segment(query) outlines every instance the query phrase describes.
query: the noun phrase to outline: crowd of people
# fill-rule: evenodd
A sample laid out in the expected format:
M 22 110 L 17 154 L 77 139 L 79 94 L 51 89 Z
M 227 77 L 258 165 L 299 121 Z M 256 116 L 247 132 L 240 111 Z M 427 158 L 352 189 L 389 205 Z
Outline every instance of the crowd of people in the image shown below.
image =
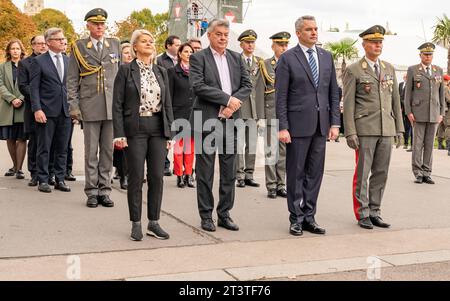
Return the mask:
M 147 182 L 147 235 L 166 240 L 170 236 L 159 224 L 165 176 L 176 175 L 178 188 L 196 188 L 201 227 L 204 231 L 215 232 L 213 187 L 215 161 L 218 156 L 220 169 L 219 200 L 217 207 L 217 226 L 236 232 L 240 228 L 230 215 L 234 204 L 236 188 L 261 187 L 254 178 L 258 132 L 264 137 L 265 183 L 268 199 L 287 198 L 291 235 L 300 236 L 306 231 L 321 235 L 327 232 L 315 220 L 317 202 L 324 171 L 326 143 L 344 133 L 349 147 L 356 151 L 356 164 L 353 186 L 354 212 L 360 228 L 391 227 L 381 217 L 381 205 L 388 174 L 393 143 L 406 149 L 411 139 L 412 169 L 417 184 L 432 184 L 432 154 L 438 125 L 442 124 L 439 146 L 445 139 L 450 156 L 450 114 L 446 108 L 450 102 L 449 77 L 437 66 L 432 64 L 434 45 L 428 42 L 419 47 L 421 64 L 410 67 L 403 83 L 398 86 L 394 66 L 379 59 L 382 52 L 385 29 L 377 24 L 361 33 L 365 56 L 345 70 L 342 87 L 338 86 L 335 65 L 331 53 L 317 46 L 318 32 L 315 17 L 303 16 L 294 23 L 299 44 L 288 51 L 291 36 L 287 31 L 271 35 L 273 56 L 265 60 L 254 55 L 258 34 L 252 30 L 246 30 L 238 38 L 243 53 L 228 50 L 230 28 L 229 21 L 217 19 L 209 22 L 206 32 L 211 45 L 203 49 L 200 39 L 192 39 L 183 44 L 178 36 L 169 36 L 165 42 L 165 52 L 158 56 L 153 34 L 143 29 L 136 30 L 126 42 L 105 36 L 107 12 L 97 7 L 85 15 L 89 37 L 75 41 L 67 57 L 67 41 L 61 28 L 51 28 L 31 40 L 32 54 L 27 57 L 22 43 L 15 38 L 6 46 L 6 63 L 0 65 L 0 139 L 6 140 L 13 166 L 4 175 L 24 179 L 23 164 L 28 149 L 29 184 L 44 193 L 52 193 L 52 188 L 64 192 L 72 191 L 65 181 L 74 181 L 71 140 L 75 123 L 82 126 L 84 138 L 86 207 L 115 207 L 110 195 L 114 166 L 122 189 L 127 190 L 132 240 L 143 241 L 142 221 L 143 184 Z M 173 159 L 167 156 L 173 147 Z

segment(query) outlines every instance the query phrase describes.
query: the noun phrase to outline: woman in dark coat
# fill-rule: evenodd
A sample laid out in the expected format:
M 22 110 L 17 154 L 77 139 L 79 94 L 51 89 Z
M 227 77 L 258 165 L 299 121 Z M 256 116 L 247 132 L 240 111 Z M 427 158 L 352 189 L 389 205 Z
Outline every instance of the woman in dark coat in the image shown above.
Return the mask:
M 190 44 L 186 43 L 181 45 L 178 51 L 178 64 L 172 68 L 168 68 L 169 83 L 175 123 L 175 127 L 178 131 L 174 148 L 174 172 L 177 177 L 177 186 L 183 189 L 186 185 L 191 188 L 195 187 L 193 176 L 194 148 L 194 141 L 191 129 L 187 127 L 191 114 L 193 106 L 194 98 L 193 90 L 189 83 L 189 58 L 194 52 L 193 48 Z

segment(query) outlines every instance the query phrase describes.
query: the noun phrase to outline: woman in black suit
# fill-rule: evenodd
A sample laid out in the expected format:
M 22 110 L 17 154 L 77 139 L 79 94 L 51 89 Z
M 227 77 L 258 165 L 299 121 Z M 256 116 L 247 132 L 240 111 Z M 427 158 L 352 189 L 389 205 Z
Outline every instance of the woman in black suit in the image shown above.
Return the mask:
M 171 125 L 173 121 L 172 105 L 169 90 L 168 77 L 165 69 L 152 63 L 156 52 L 153 35 L 146 30 L 135 30 L 131 38 L 132 52 L 135 59 L 129 64 L 120 66 L 114 85 L 113 108 L 114 142 L 120 148 L 124 148 L 128 159 L 129 175 L 128 189 L 127 193 L 130 217 L 132 224 L 131 239 L 135 241 L 141 241 L 143 237 L 141 222 L 142 208 L 142 188 L 144 176 L 144 165 L 147 161 L 147 175 L 148 189 L 147 198 L 149 222 L 146 233 L 159 239 L 168 239 L 169 235 L 160 227 L 159 223 L 163 191 L 164 163 L 168 151 L 172 144 L 172 138 Z
M 168 69 L 169 83 L 175 123 L 175 128 L 179 128 L 177 133 L 178 135 L 174 148 L 174 172 L 177 177 L 177 186 L 183 189 L 186 185 L 191 188 L 195 188 L 193 176 L 194 148 L 194 141 L 191 129 L 187 127 L 187 121 L 189 121 L 193 107 L 194 96 L 192 87 L 189 82 L 189 58 L 194 51 L 193 47 L 188 43 L 181 45 L 177 53 L 179 63 L 175 66 Z

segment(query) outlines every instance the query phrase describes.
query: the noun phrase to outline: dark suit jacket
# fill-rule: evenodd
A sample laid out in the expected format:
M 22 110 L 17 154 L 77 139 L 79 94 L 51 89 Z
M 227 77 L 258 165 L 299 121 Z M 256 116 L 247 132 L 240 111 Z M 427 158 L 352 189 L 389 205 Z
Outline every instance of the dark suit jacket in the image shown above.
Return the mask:
M 405 98 L 405 82 L 403 82 L 399 84 L 399 90 L 400 98 L 401 108 L 403 115 L 405 112 L 405 106 L 404 102 Z
M 140 69 L 135 59 L 129 64 L 121 65 L 115 79 L 114 85 L 113 102 L 113 114 L 114 138 L 131 137 L 135 136 L 139 129 L 139 110 L 141 99 L 141 84 Z M 161 89 L 162 113 L 163 119 L 164 135 L 167 139 L 171 139 L 173 135 L 171 131 L 171 127 L 173 120 L 172 102 L 170 96 L 167 71 L 163 67 L 153 64 L 153 71 L 157 79 Z
M 34 132 L 35 128 L 35 120 L 34 115 L 32 111 L 31 104 L 31 94 L 30 90 L 31 74 L 31 70 L 32 60 L 37 56 L 33 53 L 32 55 L 23 60 L 19 61 L 18 68 L 18 81 L 19 89 L 21 93 L 24 97 L 25 106 L 24 111 L 24 125 L 26 133 Z
M 157 57 L 157 65 L 158 65 L 165 68 L 166 69 L 170 69 L 168 68 L 174 67 L 174 64 L 172 60 L 167 54 L 165 51 L 163 54 Z
M 300 46 L 298 46 L 285 52 L 279 59 L 276 70 L 276 84 L 275 82 L 276 95 L 277 117 L 280 123 L 280 130 L 289 130 L 291 137 L 310 137 L 314 135 L 317 129 L 317 123 L 320 122 L 320 131 L 323 136 L 328 135 L 330 126 L 340 126 L 339 94 L 334 63 L 331 53 L 321 48 L 317 47 L 319 63 L 319 83 L 317 89 L 315 86 L 311 69 L 309 63 Z
M 190 82 L 197 97 L 194 106 L 194 111 L 202 111 L 202 126 L 207 119 L 218 119 L 218 117 L 221 106 L 227 106 L 229 101 L 230 96 L 224 92 L 222 90 L 219 74 L 211 49 L 209 47 L 190 56 Z M 252 84 L 246 67 L 239 53 L 226 49 L 226 56 L 231 77 L 232 91 L 232 95 L 242 101 L 249 98 L 252 88 Z M 237 119 L 241 117 L 239 110 L 233 114 L 233 118 Z
M 173 110 L 174 119 L 184 119 L 189 120 L 194 103 L 195 96 L 192 88 L 189 82 L 189 75 L 185 74 L 180 65 L 178 63 L 176 66 L 167 70 L 169 79 L 169 84 Z
M 64 72 L 63 81 L 60 80 L 56 67 L 48 52 L 34 58 L 32 61 L 31 70 L 31 78 L 30 87 L 32 111 L 35 112 L 42 109 L 47 117 L 58 117 L 63 112 L 66 117 L 70 117 L 69 112 L 69 107 L 67 99 L 67 91 L 66 86 L 68 67 L 68 56 L 62 55 L 64 66 Z

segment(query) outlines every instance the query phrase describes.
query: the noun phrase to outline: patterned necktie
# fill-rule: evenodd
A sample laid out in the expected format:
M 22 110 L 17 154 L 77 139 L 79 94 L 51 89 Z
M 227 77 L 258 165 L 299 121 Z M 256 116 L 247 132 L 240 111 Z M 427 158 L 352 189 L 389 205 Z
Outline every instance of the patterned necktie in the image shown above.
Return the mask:
M 378 64 L 375 64 L 374 67 L 375 74 L 378 80 L 379 78 L 380 80 L 380 75 L 379 68 Z
M 60 60 L 61 56 L 60 54 L 56 54 L 55 56 L 56 60 L 56 67 L 59 77 L 61 81 L 62 83 L 63 81 L 63 72 L 61 62 Z
M 316 87 L 318 87 L 318 83 L 319 79 L 318 70 L 316 61 L 313 55 L 314 50 L 312 49 L 308 49 L 307 52 L 309 55 L 309 64 L 311 68 L 312 73 L 314 82 Z
M 251 67 L 252 61 L 251 63 L 251 58 L 247 58 L 247 63 L 248 67 Z

